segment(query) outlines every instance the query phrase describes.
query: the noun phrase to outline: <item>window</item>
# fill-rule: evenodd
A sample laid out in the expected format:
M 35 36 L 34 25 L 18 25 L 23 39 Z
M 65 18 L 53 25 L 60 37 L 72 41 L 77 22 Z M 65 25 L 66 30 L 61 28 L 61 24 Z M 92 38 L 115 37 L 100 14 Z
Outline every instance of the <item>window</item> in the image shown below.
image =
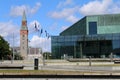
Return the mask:
M 22 38 L 24 41 L 25 35 L 21 35 L 23 36 Z
M 24 45 L 23 48 L 24 50 Z
M 25 35 L 21 35 L 24 37 L 25 37 Z
M 116 48 L 120 48 L 120 40 L 113 40 L 113 48 L 115 49 Z
M 96 34 L 97 34 L 97 22 L 89 22 L 89 35 Z

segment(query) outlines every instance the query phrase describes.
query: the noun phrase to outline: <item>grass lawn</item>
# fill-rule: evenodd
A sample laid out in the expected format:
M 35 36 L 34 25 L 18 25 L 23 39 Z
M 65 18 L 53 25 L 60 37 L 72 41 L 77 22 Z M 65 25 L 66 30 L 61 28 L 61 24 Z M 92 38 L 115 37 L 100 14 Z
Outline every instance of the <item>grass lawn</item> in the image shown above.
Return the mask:
M 26 74 L 31 75 L 29 74 L 33 75 L 32 74 L 36 75 L 34 74 L 38 75 L 36 74 L 43 75 L 52 75 L 61 74 L 62 75 L 69 74 L 73 75 L 71 74 L 80 74 L 82 72 L 78 71 L 63 71 L 55 70 L 57 71 L 53 70 L 0 70 L 0 74 L 12 74 L 10 75 L 15 74 L 23 74 L 28 75 Z

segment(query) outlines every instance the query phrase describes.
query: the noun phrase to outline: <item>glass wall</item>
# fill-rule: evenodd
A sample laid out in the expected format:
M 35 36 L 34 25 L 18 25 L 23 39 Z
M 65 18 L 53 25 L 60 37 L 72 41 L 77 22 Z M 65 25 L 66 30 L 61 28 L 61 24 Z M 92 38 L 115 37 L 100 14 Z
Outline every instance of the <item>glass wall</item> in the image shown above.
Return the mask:
M 64 57 L 64 55 L 67 55 L 67 57 L 72 58 L 86 58 L 90 56 L 94 58 L 102 58 L 103 56 L 105 57 L 109 57 L 109 56 L 111 52 L 116 56 L 118 56 L 116 57 L 120 56 L 120 34 L 100 34 L 98 35 L 83 35 L 79 36 L 81 35 L 71 36 L 52 36 L 52 54 L 53 58 L 55 58 L 59 59 Z

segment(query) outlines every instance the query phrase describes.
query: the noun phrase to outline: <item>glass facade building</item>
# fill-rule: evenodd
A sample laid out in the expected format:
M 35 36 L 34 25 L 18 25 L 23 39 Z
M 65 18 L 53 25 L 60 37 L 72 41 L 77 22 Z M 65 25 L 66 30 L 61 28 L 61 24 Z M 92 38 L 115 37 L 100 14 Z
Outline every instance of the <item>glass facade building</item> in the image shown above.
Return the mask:
M 120 57 L 120 14 L 108 14 L 104 15 L 96 15 L 86 16 L 68 28 L 62 32 L 61 32 L 59 36 L 52 36 L 51 39 L 52 47 L 51 49 L 52 53 L 52 57 L 58 59 L 63 58 L 66 54 L 68 57 L 77 58 L 86 58 L 90 56 L 94 58 L 105 58 L 110 57 L 111 54 L 111 52 L 114 57 Z

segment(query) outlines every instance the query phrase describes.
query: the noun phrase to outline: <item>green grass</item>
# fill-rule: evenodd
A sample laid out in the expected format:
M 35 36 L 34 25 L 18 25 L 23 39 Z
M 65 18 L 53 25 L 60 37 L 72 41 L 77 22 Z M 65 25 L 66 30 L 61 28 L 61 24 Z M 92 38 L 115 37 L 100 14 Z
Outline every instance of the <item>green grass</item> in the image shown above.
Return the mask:
M 120 66 L 120 64 L 94 64 L 91 66 L 98 66 L 103 67 L 101 66 L 111 67 L 115 67 Z
M 81 73 L 78 71 L 66 71 L 52 70 L 0 70 L 0 73 L 6 74 L 5 73 L 18 74 L 70 74 L 73 73 L 71 74 L 77 73 Z
M 94 74 L 97 75 L 95 74 L 103 75 L 101 74 L 105 75 L 103 74 L 108 75 L 112 72 L 102 71 L 66 71 L 62 70 L 64 71 L 59 70 L 61 71 L 57 70 L 0 70 L 0 75 L 83 75 L 90 74 Z
M 17 75 L 16 74 L 20 75 L 18 74 L 25 75 L 33 75 L 31 74 L 36 75 L 80 75 L 86 73 L 95 73 L 97 72 L 93 72 L 89 71 L 91 72 L 87 71 L 63 71 L 59 70 L 61 71 L 57 70 L 56 71 L 54 70 L 0 70 L 0 73 L 5 75 L 6 74 L 15 75 L 13 74 Z M 102 72 L 98 72 L 96 73 L 100 73 Z

